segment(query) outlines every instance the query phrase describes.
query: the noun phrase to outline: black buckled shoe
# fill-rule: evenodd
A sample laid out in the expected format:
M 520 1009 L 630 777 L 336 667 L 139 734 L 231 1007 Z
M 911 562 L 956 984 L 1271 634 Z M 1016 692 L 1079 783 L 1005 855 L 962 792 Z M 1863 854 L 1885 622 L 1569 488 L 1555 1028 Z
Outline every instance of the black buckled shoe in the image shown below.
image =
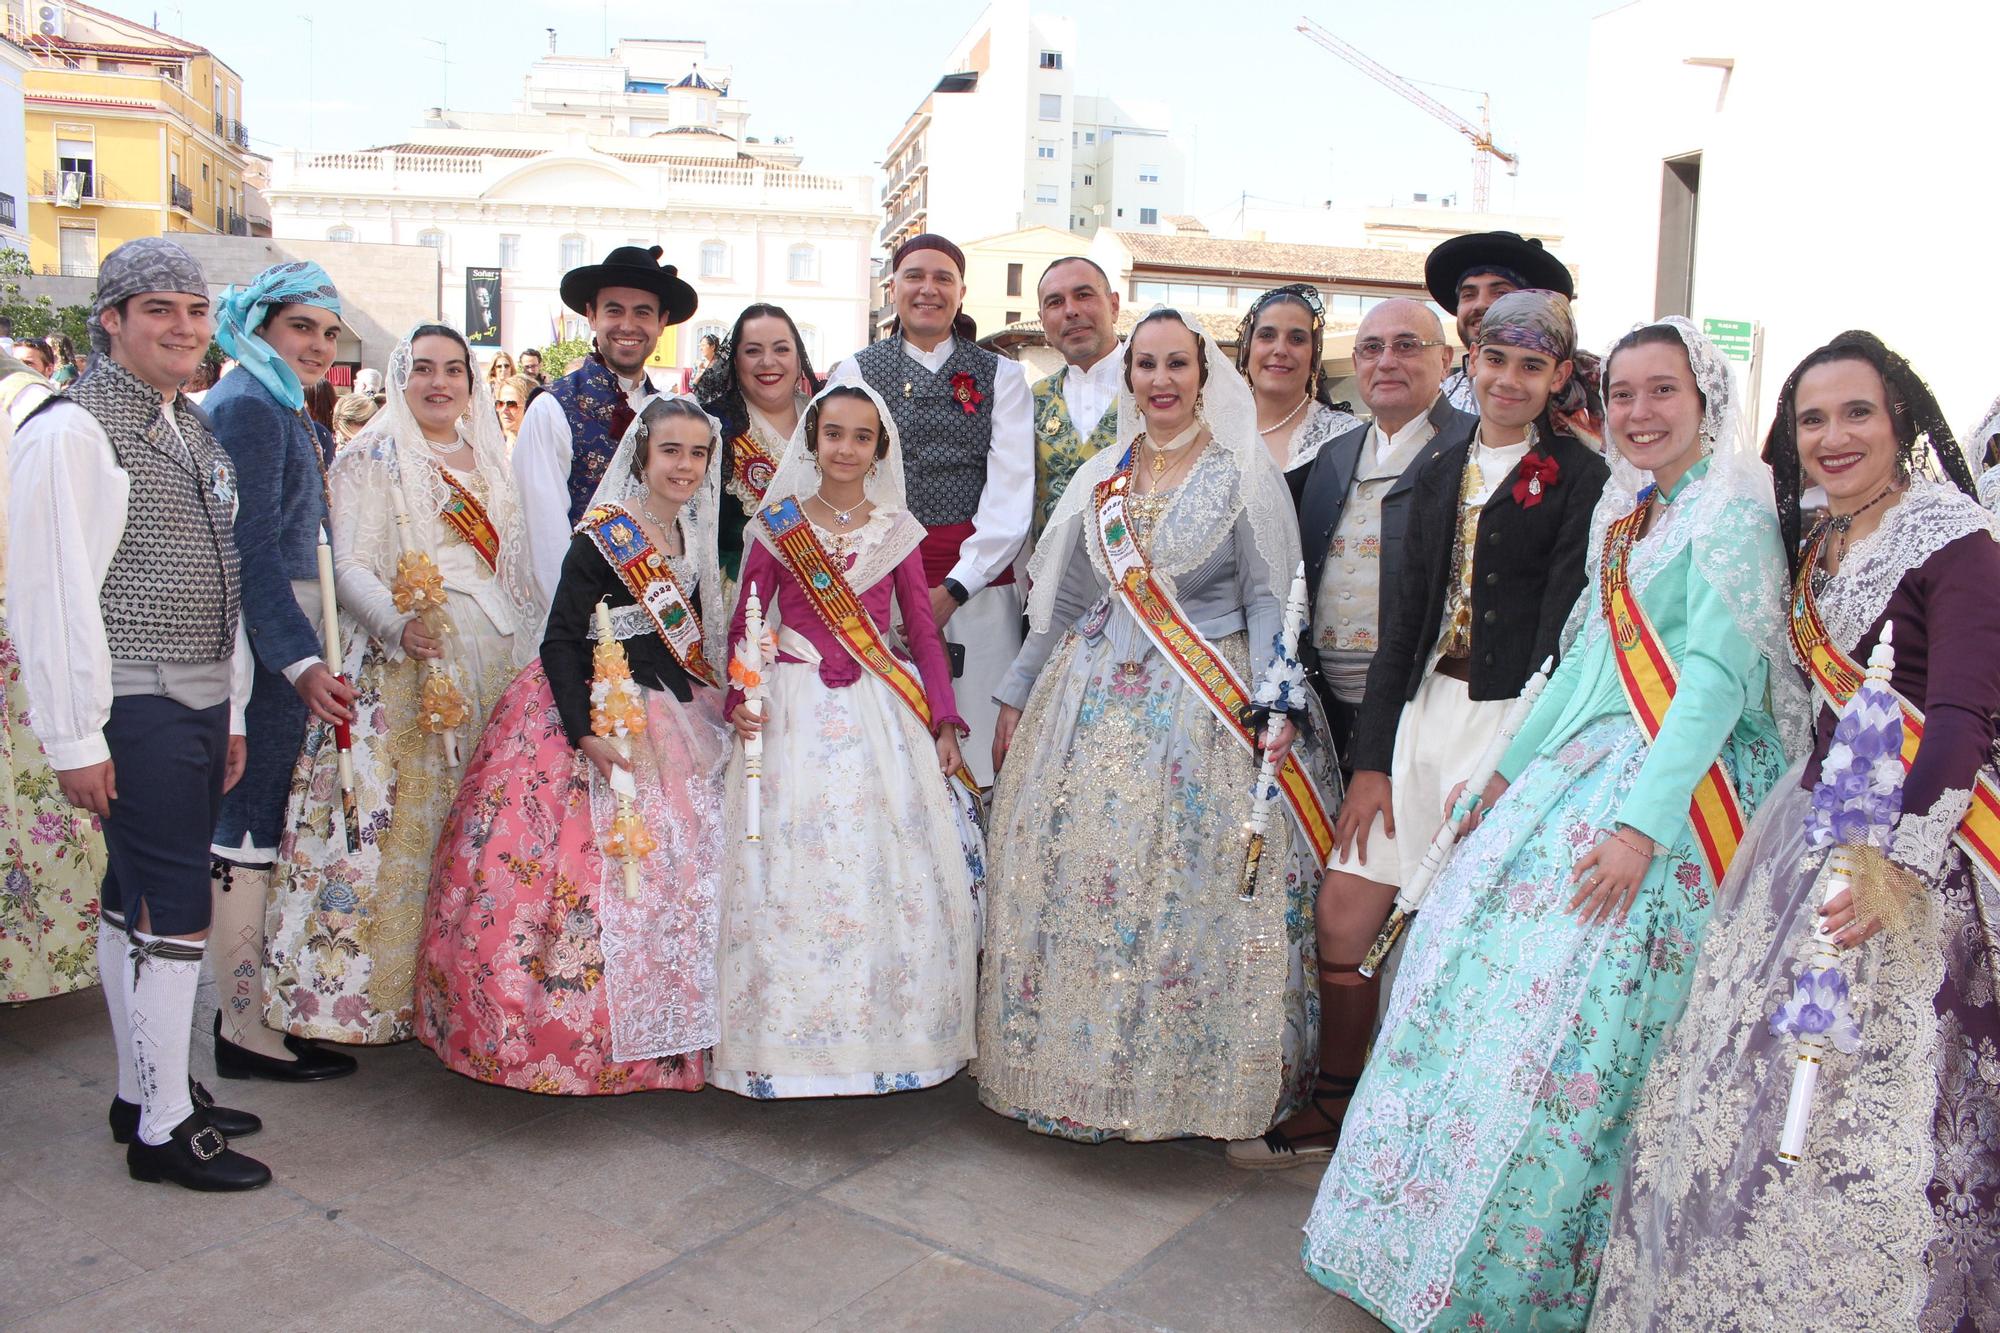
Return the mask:
M 201 1192 L 237 1192 L 259 1188 L 271 1182 L 271 1172 L 263 1163 L 230 1149 L 226 1139 L 199 1109 L 176 1126 L 167 1142 L 156 1147 L 136 1138 L 127 1146 L 128 1174 L 135 1180 L 154 1183 L 170 1183 Z
M 297 1058 L 291 1062 L 273 1059 L 231 1042 L 221 1034 L 219 1011 L 214 1022 L 215 1057 L 218 1076 L 227 1079 L 261 1078 L 283 1082 L 311 1082 L 341 1077 L 354 1073 L 359 1066 L 353 1057 L 343 1053 L 327 1050 L 312 1042 L 288 1034 L 283 1037 L 284 1044 Z
M 219 1106 L 205 1087 L 190 1079 L 190 1096 L 195 1109 L 206 1114 L 211 1124 L 227 1138 L 232 1139 L 250 1136 L 262 1129 L 262 1121 L 257 1115 L 246 1111 Z M 137 1136 L 141 1113 L 140 1105 L 115 1097 L 108 1118 L 114 1142 L 129 1145 Z

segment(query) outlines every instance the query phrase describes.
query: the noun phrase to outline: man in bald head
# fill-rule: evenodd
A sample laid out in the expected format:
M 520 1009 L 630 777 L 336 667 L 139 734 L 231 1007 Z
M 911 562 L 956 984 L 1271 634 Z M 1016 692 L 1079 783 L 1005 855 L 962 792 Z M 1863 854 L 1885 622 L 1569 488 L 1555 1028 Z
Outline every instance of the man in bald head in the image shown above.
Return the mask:
M 1394 298 L 1368 311 L 1355 335 L 1353 357 L 1360 395 L 1373 420 L 1330 440 L 1309 465 L 1288 473 L 1298 514 L 1313 617 L 1301 653 L 1328 710 L 1343 768 L 1384 612 L 1381 590 L 1394 587 L 1412 489 L 1423 462 L 1471 436 L 1478 419 L 1453 407 L 1441 390 L 1452 360 L 1440 321 L 1427 304 Z M 1228 1159 L 1233 1166 L 1256 1170 L 1325 1163 L 1338 1139 L 1339 1112 L 1359 1075 L 1376 1016 L 1378 986 L 1364 985 L 1355 968 L 1334 966 L 1332 959 L 1348 955 L 1338 934 L 1363 928 L 1370 939 L 1388 910 L 1374 910 L 1382 890 L 1345 871 L 1330 867 L 1320 889 L 1320 1078 L 1311 1104 L 1261 1139 L 1229 1144 Z M 1377 858 L 1395 855 L 1377 844 Z

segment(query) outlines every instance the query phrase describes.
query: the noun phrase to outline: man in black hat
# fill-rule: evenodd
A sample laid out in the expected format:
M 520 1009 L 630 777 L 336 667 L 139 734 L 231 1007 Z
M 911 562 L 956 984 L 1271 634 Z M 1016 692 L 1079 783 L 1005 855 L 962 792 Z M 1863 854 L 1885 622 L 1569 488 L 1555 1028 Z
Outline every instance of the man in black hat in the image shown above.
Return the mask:
M 579 520 L 624 432 L 645 402 L 660 392 L 644 369 L 664 329 L 690 319 L 697 307 L 696 291 L 678 277 L 675 266 L 660 263 L 661 247 L 620 246 L 602 262 L 572 270 L 563 277 L 559 290 L 565 305 L 590 321 L 594 350 L 580 367 L 535 393 L 524 416 L 511 458 L 524 512 L 531 558 L 545 599 L 553 596 L 574 523 Z
M 1485 311 L 1501 296 L 1520 289 L 1550 289 L 1574 300 L 1574 284 L 1568 268 L 1536 239 L 1527 239 L 1514 232 L 1496 231 L 1457 236 L 1435 247 L 1426 259 L 1425 280 L 1432 299 L 1455 316 L 1460 344 L 1467 350 L 1457 367 L 1445 378 L 1442 393 L 1452 408 L 1477 416 L 1479 410 L 1472 388 L 1469 360 Z

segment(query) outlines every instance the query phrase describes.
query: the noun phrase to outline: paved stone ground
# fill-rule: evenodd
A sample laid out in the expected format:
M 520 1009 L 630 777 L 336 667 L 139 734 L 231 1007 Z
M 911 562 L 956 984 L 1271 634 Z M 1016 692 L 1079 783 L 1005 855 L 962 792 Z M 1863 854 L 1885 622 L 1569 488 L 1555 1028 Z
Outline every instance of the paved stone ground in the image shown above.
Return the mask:
M 313 1088 L 214 1080 L 206 1036 L 195 1039 L 197 1073 L 226 1101 L 265 1116 L 267 1130 L 240 1145 L 274 1168 L 274 1185 L 245 1196 L 206 1196 L 130 1181 L 103 1119 L 115 1089 L 103 1003 L 95 990 L 0 1011 L 0 1327 L 32 1329 L 387 1329 L 516 1327 L 779 1330 L 1315 1331 L 1381 1327 L 1303 1276 L 1296 1253 L 1318 1174 L 1233 1172 L 1211 1143 L 1081 1146 L 1039 1137 L 980 1108 L 966 1077 L 938 1089 L 883 1098 L 758 1105 L 719 1091 L 596 1099 L 550 1099 L 480 1085 L 448 1073 L 418 1044 L 362 1051 L 359 1075 Z

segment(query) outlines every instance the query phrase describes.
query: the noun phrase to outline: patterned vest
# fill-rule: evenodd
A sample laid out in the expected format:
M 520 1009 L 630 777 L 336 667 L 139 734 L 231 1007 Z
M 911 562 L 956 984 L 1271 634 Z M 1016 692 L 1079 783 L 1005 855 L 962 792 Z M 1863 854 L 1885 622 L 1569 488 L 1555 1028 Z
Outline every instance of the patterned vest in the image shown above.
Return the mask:
M 240 594 L 238 553 L 232 533 L 237 491 L 234 468 L 186 397 L 177 396 L 172 409 L 184 451 L 162 418 L 160 393 L 106 355 L 61 395 L 87 411 L 107 433 L 117 464 L 130 479 L 126 524 L 99 592 L 108 648 L 113 659 L 145 662 L 203 664 L 230 658 L 235 648 Z
M 618 380 L 596 352 L 574 373 L 558 379 L 546 389 L 563 409 L 571 431 L 572 457 L 569 478 L 569 523 L 574 526 L 586 510 L 609 461 L 635 414 Z M 647 397 L 653 396 L 649 379 Z
M 1036 431 L 1036 502 L 1032 524 L 1033 537 L 1039 539 L 1074 474 L 1084 462 L 1115 442 L 1117 421 L 1115 396 L 1087 438 L 1080 436 L 1061 393 L 1065 371 L 1059 369 L 1033 386 Z
M 926 527 L 960 524 L 973 521 L 986 481 L 999 357 L 962 338 L 954 338 L 953 352 L 935 375 L 905 353 L 900 337 L 892 336 L 857 352 L 855 360 L 865 380 L 888 404 L 901 438 L 910 511 Z M 980 399 L 969 412 L 953 391 L 953 377 L 968 374 Z

